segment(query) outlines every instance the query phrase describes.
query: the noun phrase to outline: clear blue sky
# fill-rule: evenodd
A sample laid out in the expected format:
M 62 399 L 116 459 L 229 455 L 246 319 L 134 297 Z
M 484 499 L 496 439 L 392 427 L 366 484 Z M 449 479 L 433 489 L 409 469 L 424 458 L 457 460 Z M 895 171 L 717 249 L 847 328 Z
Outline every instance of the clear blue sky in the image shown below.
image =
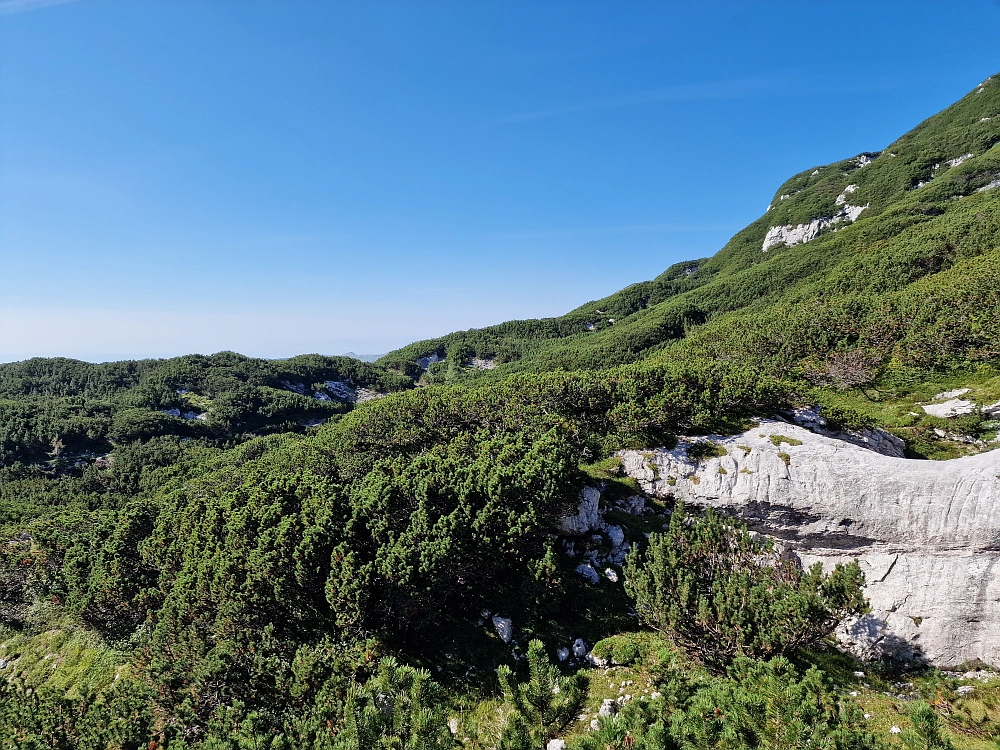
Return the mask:
M 759 216 L 779 184 L 794 172 L 882 146 L 1000 70 L 1000 5 L 995 0 L 790 2 L 296 2 L 292 0 L 0 0 L 0 361 L 59 355 L 98 360 L 231 350 L 278 358 L 299 353 L 383 352 L 415 339 L 509 319 L 553 315 L 657 274 L 673 262 L 715 253 L 730 235 Z

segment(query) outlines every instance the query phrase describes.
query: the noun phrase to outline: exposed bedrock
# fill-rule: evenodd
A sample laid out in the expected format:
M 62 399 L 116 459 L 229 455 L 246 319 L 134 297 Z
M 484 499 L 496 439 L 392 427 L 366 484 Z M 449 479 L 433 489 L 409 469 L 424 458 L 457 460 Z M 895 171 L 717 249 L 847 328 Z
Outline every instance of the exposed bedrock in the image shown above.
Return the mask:
M 889 456 L 788 423 L 765 420 L 740 436 L 710 437 L 726 454 L 697 461 L 687 456 L 692 441 L 681 441 L 674 450 L 622 451 L 624 469 L 650 495 L 725 509 L 796 552 L 805 566 L 819 560 L 826 566 L 857 558 L 865 571 L 872 614 L 839 634 L 843 643 L 860 656 L 925 660 L 940 666 L 951 666 L 975 659 L 1000 666 L 1000 450 L 947 461 L 922 461 Z

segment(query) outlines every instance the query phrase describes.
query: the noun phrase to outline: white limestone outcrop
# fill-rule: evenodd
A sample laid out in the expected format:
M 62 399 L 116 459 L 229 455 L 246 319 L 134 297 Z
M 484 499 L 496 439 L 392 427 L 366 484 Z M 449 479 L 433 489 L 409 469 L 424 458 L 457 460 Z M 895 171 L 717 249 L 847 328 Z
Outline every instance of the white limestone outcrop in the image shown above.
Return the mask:
M 762 245 L 762 251 L 766 252 L 771 248 L 783 244 L 789 248 L 815 239 L 823 229 L 841 222 L 853 223 L 870 204 L 862 206 L 847 204 L 847 196 L 857 189 L 857 185 L 848 185 L 845 190 L 836 200 L 836 205 L 841 207 L 833 216 L 816 218 L 805 224 L 775 226 L 768 229 Z
M 425 371 L 428 371 L 430 365 L 444 360 L 444 358 L 436 351 L 422 357 L 416 358 L 415 363 Z
M 925 405 L 921 405 L 922 410 L 929 415 L 941 418 L 950 418 L 964 415 L 971 414 L 975 411 L 976 407 L 974 402 L 962 399 L 950 399 L 944 402 Z
M 831 223 L 830 218 L 817 218 L 806 224 L 777 226 L 769 228 L 765 236 L 762 247 L 762 252 L 767 252 L 770 248 L 783 244 L 790 247 L 810 241 L 819 235 L 820 231 Z
M 835 199 L 835 204 L 839 206 L 846 204 L 848 196 L 856 191 L 858 187 L 856 184 L 850 184 L 845 187 L 843 192 Z
M 597 527 L 600 521 L 599 505 L 601 493 L 596 487 L 586 486 L 581 490 L 580 501 L 576 513 L 560 520 L 559 529 L 563 534 L 582 536 L 592 529 Z
M 335 381 L 327 380 L 325 383 L 328 393 L 337 399 L 342 401 L 353 402 L 357 400 L 357 394 L 355 389 L 350 383 L 343 381 Z
M 839 635 L 847 646 L 860 655 L 923 660 L 949 667 L 977 658 L 994 665 L 1000 661 L 1000 450 L 946 461 L 913 460 L 890 456 L 784 422 L 763 420 L 754 428 L 735 436 L 710 438 L 725 450 L 725 455 L 697 461 L 688 458 L 689 441 L 681 441 L 676 448 L 621 452 L 624 469 L 650 496 L 671 497 L 702 506 L 716 507 L 743 518 L 756 530 L 770 535 L 797 554 L 805 566 L 819 561 L 828 566 L 858 558 L 867 577 L 866 593 L 874 611 Z
M 619 579 L 618 573 L 612 566 L 621 567 L 631 547 L 621 526 L 606 523 L 603 517 L 609 508 L 601 508 L 601 490 L 592 486 L 587 486 L 582 489 L 576 512 L 559 520 L 558 527 L 559 533 L 572 538 L 564 540 L 564 551 L 569 557 L 581 559 L 574 572 L 595 586 L 602 580 L 600 570 L 604 568 L 604 576 L 612 583 L 617 583 Z M 645 499 L 640 497 L 629 497 L 618 502 L 619 509 L 638 515 L 646 514 Z M 579 553 L 576 547 L 579 541 L 585 550 Z M 589 538 L 590 545 L 581 537 Z
M 973 153 L 967 153 L 960 156 L 950 159 L 945 162 L 949 167 L 955 167 L 960 165 L 968 159 L 973 157 Z
M 940 401 L 959 397 L 971 392 L 971 388 L 961 388 L 950 391 L 940 392 L 933 397 L 935 401 Z
M 850 443 L 889 456 L 901 458 L 905 456 L 905 444 L 903 440 L 881 429 L 844 430 L 832 427 L 817 409 L 795 409 L 789 416 L 793 422 L 806 428 L 813 432 Z

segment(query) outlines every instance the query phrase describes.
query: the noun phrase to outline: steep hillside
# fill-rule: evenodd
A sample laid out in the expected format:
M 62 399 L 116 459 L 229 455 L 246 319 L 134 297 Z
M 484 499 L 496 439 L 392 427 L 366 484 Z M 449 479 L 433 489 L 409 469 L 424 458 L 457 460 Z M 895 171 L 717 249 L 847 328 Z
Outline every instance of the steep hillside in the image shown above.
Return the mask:
M 764 215 L 738 234 L 714 257 L 677 264 L 653 281 L 636 284 L 606 298 L 584 305 L 561 318 L 511 322 L 416 343 L 383 357 L 381 363 L 412 372 L 418 358 L 444 359 L 430 365 L 429 380 L 437 382 L 481 376 L 488 367 L 491 378 L 515 371 L 612 367 L 654 356 L 679 359 L 693 353 L 759 363 L 786 373 L 812 367 L 832 352 L 858 350 L 875 377 L 889 368 L 913 366 L 941 370 L 972 363 L 995 361 L 1000 331 L 996 318 L 1000 204 L 1000 78 L 994 77 L 882 150 L 806 170 L 782 184 Z

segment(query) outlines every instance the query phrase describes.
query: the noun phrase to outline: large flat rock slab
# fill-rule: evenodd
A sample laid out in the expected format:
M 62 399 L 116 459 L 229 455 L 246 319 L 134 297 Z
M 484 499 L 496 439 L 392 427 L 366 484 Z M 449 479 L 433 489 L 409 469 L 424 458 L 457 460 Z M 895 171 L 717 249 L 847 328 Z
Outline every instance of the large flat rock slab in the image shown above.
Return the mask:
M 925 660 L 945 667 L 976 659 L 1000 666 L 1000 509 L 1000 450 L 939 462 L 891 457 L 784 422 L 764 420 L 741 435 L 709 438 L 726 454 L 695 461 L 687 454 L 692 442 L 683 440 L 676 448 L 621 452 L 624 469 L 650 495 L 723 509 L 795 551 L 805 565 L 819 560 L 827 566 L 857 558 L 865 571 L 873 614 L 839 635 L 860 656 Z

